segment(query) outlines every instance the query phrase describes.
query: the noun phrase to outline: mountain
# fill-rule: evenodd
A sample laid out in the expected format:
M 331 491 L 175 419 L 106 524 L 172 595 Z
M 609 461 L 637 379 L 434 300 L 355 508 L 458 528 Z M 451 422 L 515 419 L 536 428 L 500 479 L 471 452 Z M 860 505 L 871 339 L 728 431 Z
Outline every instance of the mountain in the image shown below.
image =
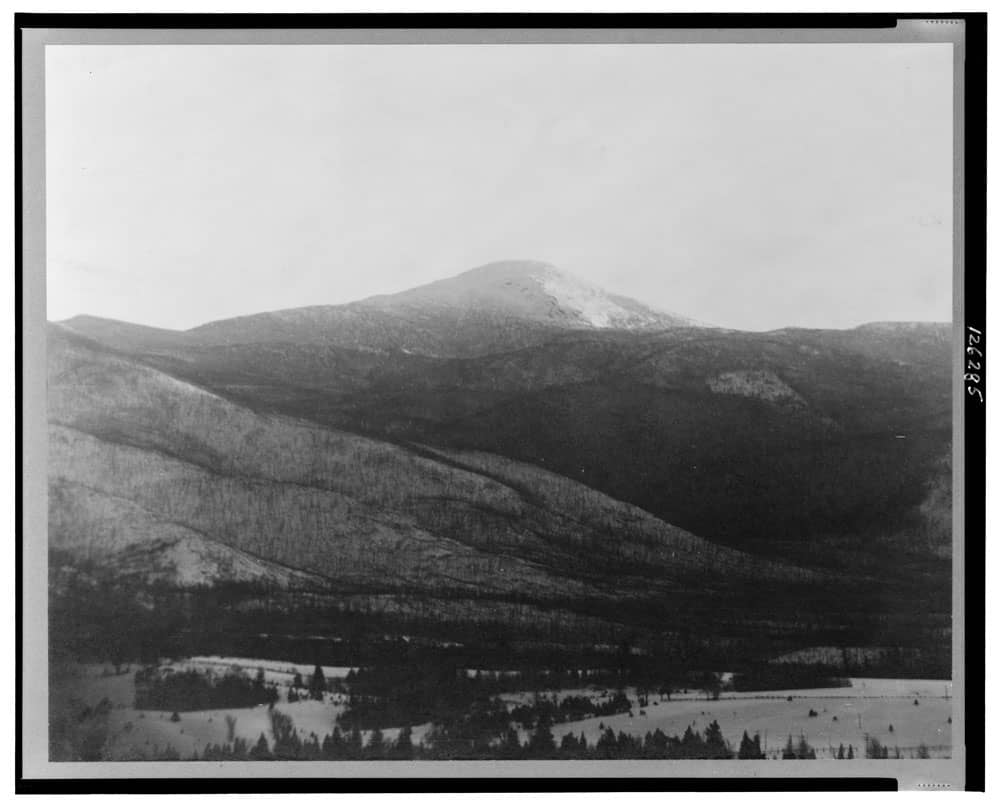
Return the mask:
M 681 328 L 656 332 L 600 330 L 556 334 L 537 346 L 470 358 L 446 358 L 283 342 L 197 347 L 174 354 L 144 355 L 145 362 L 248 406 L 382 438 L 491 452 L 555 471 L 719 543 L 780 557 L 790 550 L 813 561 L 853 562 L 857 557 L 833 547 L 836 534 L 876 548 L 926 496 L 940 460 L 950 449 L 951 407 L 948 338 L 926 344 L 907 362 L 896 357 L 906 351 L 856 331 L 789 331 L 746 333 L 713 329 Z
M 456 276 L 393 295 L 373 297 L 359 304 L 390 313 L 415 315 L 431 310 L 487 313 L 567 329 L 659 330 L 693 325 L 691 320 L 646 306 L 634 300 L 606 292 L 546 263 L 531 261 L 509 261 L 487 264 Z
M 564 477 L 536 467 L 489 454 L 394 444 L 285 417 L 257 413 L 53 326 L 49 337 L 49 384 L 50 548 L 149 584 L 154 581 L 184 588 L 251 582 L 341 604 L 347 600 L 416 617 L 418 607 L 439 621 L 522 622 L 527 633 L 558 623 L 565 639 L 609 640 L 635 630 L 670 632 L 683 618 L 665 630 L 659 614 L 684 602 L 687 618 L 703 623 L 708 612 L 720 632 L 755 608 L 749 593 L 763 580 L 782 590 L 817 584 L 826 574 L 721 547 Z M 460 614 L 442 616 L 440 608 L 461 602 Z
M 435 356 L 474 356 L 541 343 L 557 332 L 603 330 L 652 331 L 693 325 L 691 321 L 606 292 L 542 262 L 510 261 L 485 265 L 454 277 L 392 295 L 378 296 L 345 305 L 307 307 L 258 314 L 213 322 L 182 332 L 158 329 L 82 316 L 62 323 L 70 329 L 121 349 L 167 350 L 181 346 L 230 346 L 259 343 L 338 346 L 373 351 L 395 350 Z
M 467 623 L 516 623 L 520 638 L 588 642 L 692 633 L 713 646 L 739 643 L 745 652 L 827 645 L 908 645 L 940 653 L 950 626 L 951 324 L 878 323 L 847 330 L 784 329 L 762 334 L 710 328 L 583 285 L 543 263 L 498 263 L 402 293 L 353 303 L 229 319 L 178 333 L 82 316 L 50 327 L 51 518 L 53 547 L 128 575 L 179 587 L 260 584 L 288 593 L 297 612 L 305 598 L 403 617 L 454 632 Z

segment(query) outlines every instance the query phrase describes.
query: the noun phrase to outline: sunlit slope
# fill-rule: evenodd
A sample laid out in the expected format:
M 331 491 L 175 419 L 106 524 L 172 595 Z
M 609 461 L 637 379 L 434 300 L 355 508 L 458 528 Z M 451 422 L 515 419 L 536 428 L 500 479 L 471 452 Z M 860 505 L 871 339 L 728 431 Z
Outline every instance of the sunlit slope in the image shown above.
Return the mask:
M 520 596 L 540 600 L 613 600 L 665 596 L 677 591 L 762 580 L 809 581 L 808 573 L 715 546 L 642 511 L 546 471 L 495 456 L 445 455 L 418 447 L 407 448 L 281 416 L 256 413 L 211 393 L 52 327 L 49 358 L 51 546 L 116 557 L 155 542 L 183 555 L 177 576 L 211 582 L 211 574 L 192 569 L 200 550 L 226 569 L 218 554 L 223 548 L 241 553 L 228 559 L 236 575 L 274 573 L 278 583 L 388 591 L 418 589 L 489 597 Z
M 136 351 L 137 358 L 259 411 L 271 411 L 384 438 L 489 452 L 555 471 L 709 540 L 781 558 L 852 565 L 853 557 L 829 538 L 853 536 L 862 550 L 898 529 L 903 519 L 927 497 L 951 442 L 950 349 L 947 325 L 869 326 L 850 331 L 788 330 L 761 334 L 689 327 L 653 333 L 595 330 L 561 334 L 532 347 L 472 358 L 443 358 L 311 344 L 267 343 L 189 347 L 170 351 Z

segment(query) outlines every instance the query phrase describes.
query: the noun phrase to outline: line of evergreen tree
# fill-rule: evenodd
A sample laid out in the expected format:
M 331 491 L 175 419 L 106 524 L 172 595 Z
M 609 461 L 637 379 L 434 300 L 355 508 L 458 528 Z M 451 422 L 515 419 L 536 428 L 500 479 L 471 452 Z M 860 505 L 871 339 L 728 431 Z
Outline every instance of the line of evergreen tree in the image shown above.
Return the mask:
M 322 667 L 317 663 L 307 688 L 300 672 L 294 674 L 292 683 L 288 690 L 287 699 L 288 703 L 294 703 L 304 698 L 308 698 L 319 701 L 323 701 L 326 693 L 333 685 L 328 685 Z
M 881 743 L 878 738 L 871 736 L 866 736 L 865 743 L 865 757 L 868 759 L 889 759 L 889 747 Z M 900 753 L 897 747 L 897 756 Z
M 818 688 L 851 687 L 850 680 L 842 676 L 843 670 L 830 665 L 795 663 L 759 663 L 747 666 L 735 673 L 731 681 L 732 689 L 736 691 L 757 691 Z
M 761 747 L 760 736 L 758 732 L 751 740 L 746 730 L 744 731 L 737 754 L 737 759 L 746 759 L 753 760 L 764 759 L 765 755 Z
M 414 745 L 411 726 L 402 727 L 396 740 L 387 740 L 381 730 L 373 730 L 365 741 L 362 733 L 356 726 L 346 732 L 336 727 L 321 740 L 314 733 L 304 740 L 300 737 L 290 716 L 271 709 L 271 739 L 262 732 L 253 747 L 241 738 L 222 744 L 209 744 L 197 759 L 212 761 L 242 760 L 426 760 L 467 759 L 516 760 L 687 759 L 730 759 L 735 755 L 724 739 L 718 723 L 714 720 L 702 734 L 689 726 L 681 737 L 666 735 L 660 728 L 641 737 L 605 728 L 596 743 L 591 745 L 584 734 L 566 733 L 558 743 L 553 736 L 551 721 L 543 714 L 534 730 L 522 741 L 517 730 L 508 725 L 486 740 L 482 736 L 464 736 L 436 725 L 419 745 Z M 759 736 L 748 744 L 759 747 Z
M 852 744 L 847 747 L 846 754 L 845 751 L 845 746 L 841 742 L 836 753 L 836 759 L 841 760 L 847 759 L 851 760 L 855 758 L 854 752 L 854 748 Z
M 782 759 L 803 760 L 801 759 L 815 760 L 817 756 L 814 748 L 809 745 L 804 735 L 800 735 L 799 741 L 795 744 L 790 734 L 782 754 Z
M 591 717 L 601 717 L 630 712 L 634 705 L 623 691 L 619 691 L 605 701 L 596 701 L 591 697 L 575 695 L 567 696 L 557 700 L 555 696 L 548 698 L 538 695 L 533 702 L 516 706 L 510 710 L 510 720 L 527 729 L 533 728 L 544 717 L 551 723 L 559 723 L 582 720 Z
M 233 709 L 254 707 L 260 704 L 274 704 L 280 698 L 275 684 L 267 684 L 262 668 L 253 679 L 238 671 L 229 671 L 220 677 L 204 672 L 193 670 L 166 673 L 155 667 L 139 669 L 135 674 L 135 708 L 141 710 L 168 710 L 177 712 L 213 709 Z

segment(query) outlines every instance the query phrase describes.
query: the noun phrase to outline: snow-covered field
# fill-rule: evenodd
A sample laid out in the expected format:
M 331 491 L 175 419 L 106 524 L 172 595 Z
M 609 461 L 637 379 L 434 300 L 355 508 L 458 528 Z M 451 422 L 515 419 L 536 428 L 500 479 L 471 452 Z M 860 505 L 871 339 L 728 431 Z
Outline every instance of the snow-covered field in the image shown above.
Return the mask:
M 252 746 L 263 732 L 271 741 L 270 722 L 267 704 L 251 708 L 220 709 L 179 713 L 180 721 L 172 722 L 170 711 L 138 710 L 134 709 L 134 666 L 127 673 L 112 675 L 105 666 L 83 665 L 76 667 L 74 675 L 60 680 L 64 698 L 72 696 L 92 705 L 107 697 L 113 707 L 109 720 L 112 756 L 117 760 L 138 759 L 169 747 L 175 748 L 183 759 L 202 752 L 209 743 L 220 744 L 229 742 L 227 716 L 234 719 L 233 736 L 243 738 Z M 315 733 L 320 740 L 333 730 L 337 717 L 344 709 L 344 697 L 330 693 L 323 702 L 306 699 L 290 703 L 285 700 L 286 691 L 281 688 L 281 700 L 275 708 L 290 716 L 303 740 Z M 222 671 L 237 663 L 251 674 L 264 663 L 266 676 L 273 675 L 273 681 L 287 686 L 298 667 L 306 683 L 314 668 L 291 664 L 236 658 L 222 658 L 225 662 Z M 204 658 L 192 658 L 188 661 L 171 663 L 166 666 L 179 669 L 190 667 L 204 668 Z M 430 725 L 417 725 L 412 728 L 414 742 L 420 742 Z M 387 740 L 396 740 L 399 729 L 387 729 L 382 732 Z M 338 674 L 332 672 L 350 670 L 323 667 L 328 679 Z
M 795 742 L 802 734 L 817 751 L 817 758 L 830 757 L 841 744 L 854 746 L 855 757 L 863 756 L 866 734 L 879 739 L 893 755 L 897 745 L 903 758 L 915 755 L 919 746 L 924 743 L 932 756 L 950 756 L 952 740 L 950 719 L 952 712 L 950 682 L 925 680 L 856 679 L 853 687 L 809 690 L 723 693 L 718 701 L 706 701 L 704 695 L 693 693 L 673 695 L 670 701 L 651 695 L 648 706 L 628 713 L 554 725 L 553 732 L 558 742 L 566 732 L 584 733 L 591 744 L 599 738 L 601 724 L 614 730 L 641 736 L 660 728 L 668 735 L 681 735 L 688 725 L 701 732 L 716 719 L 730 744 L 738 748 L 744 729 L 752 736 L 759 732 L 770 756 L 779 756 L 790 734 Z M 634 691 L 628 690 L 629 697 L 635 700 Z M 810 709 L 818 714 L 810 717 Z
M 633 712 L 557 724 L 552 729 L 558 743 L 566 732 L 584 733 L 591 744 L 598 740 L 602 726 L 640 736 L 659 728 L 669 735 L 681 735 L 688 726 L 700 731 L 716 719 L 730 745 L 738 746 L 744 730 L 752 736 L 759 732 L 770 756 L 778 756 L 790 734 L 795 742 L 802 734 L 815 749 L 819 758 L 830 757 L 841 744 L 854 746 L 855 757 L 863 755 L 866 734 L 888 745 L 891 757 L 898 745 L 902 757 L 914 756 L 922 743 L 934 757 L 951 755 L 951 683 L 943 680 L 856 679 L 848 688 L 753 692 L 723 692 L 718 700 L 708 700 L 698 691 L 673 694 L 670 700 L 653 694 L 644 708 L 634 705 Z M 73 676 L 58 683 L 64 697 L 71 695 L 93 705 L 106 696 L 113 706 L 110 722 L 114 757 L 121 759 L 140 757 L 171 745 L 185 758 L 202 751 L 208 743 L 222 744 L 228 740 L 227 716 L 235 720 L 232 733 L 252 745 L 262 733 L 271 738 L 267 706 L 181 713 L 179 722 L 171 722 L 169 712 L 134 710 L 134 670 L 114 676 L 101 666 L 78 666 Z M 320 738 L 330 732 L 344 707 L 344 696 L 329 693 L 325 701 L 303 700 L 289 704 L 284 692 L 297 670 L 307 683 L 314 668 L 290 663 L 226 657 L 197 657 L 170 664 L 176 668 L 212 668 L 221 672 L 236 664 L 251 674 L 263 666 L 268 680 L 277 683 L 283 693 L 277 709 L 291 716 L 303 739 L 314 733 Z M 559 691 L 556 696 L 581 695 L 602 699 L 615 693 L 610 689 L 581 687 Z M 503 695 L 508 705 L 530 702 L 535 696 L 531 691 Z M 326 678 L 344 677 L 349 668 L 323 667 Z M 418 744 L 428 732 L 429 724 L 413 727 L 413 741 Z M 394 740 L 399 730 L 384 730 L 385 739 Z M 636 691 L 628 688 L 627 695 L 635 702 Z

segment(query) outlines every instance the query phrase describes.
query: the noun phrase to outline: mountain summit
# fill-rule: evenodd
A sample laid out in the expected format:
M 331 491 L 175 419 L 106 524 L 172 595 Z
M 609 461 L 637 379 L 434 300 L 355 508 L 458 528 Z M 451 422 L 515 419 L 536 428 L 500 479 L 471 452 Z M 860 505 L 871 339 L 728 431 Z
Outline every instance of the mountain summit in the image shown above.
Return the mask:
M 359 303 L 388 311 L 427 307 L 462 308 L 573 329 L 665 329 L 693 324 L 688 319 L 649 307 L 629 298 L 609 293 L 547 263 L 527 260 L 490 263 L 455 276 L 396 294 L 369 298 Z
M 373 352 L 399 351 L 437 357 L 471 357 L 534 346 L 564 333 L 596 330 L 653 331 L 700 325 L 696 322 L 605 291 L 543 262 L 522 260 L 490 263 L 454 276 L 393 294 L 374 296 L 351 303 L 286 309 L 215 321 L 184 331 L 172 331 L 81 315 L 60 324 L 73 332 L 126 351 L 171 352 L 178 348 L 272 344 L 321 345 Z
M 299 344 L 322 344 L 372 351 L 395 350 L 442 357 L 468 357 L 525 348 L 567 331 L 596 330 L 661 330 L 694 325 L 690 320 L 643 305 L 637 301 L 603 291 L 545 263 L 530 261 L 508 261 L 487 264 L 455 276 L 395 294 L 376 296 L 344 305 L 295 308 L 218 321 L 185 332 L 186 341 L 206 345 L 288 342 Z

